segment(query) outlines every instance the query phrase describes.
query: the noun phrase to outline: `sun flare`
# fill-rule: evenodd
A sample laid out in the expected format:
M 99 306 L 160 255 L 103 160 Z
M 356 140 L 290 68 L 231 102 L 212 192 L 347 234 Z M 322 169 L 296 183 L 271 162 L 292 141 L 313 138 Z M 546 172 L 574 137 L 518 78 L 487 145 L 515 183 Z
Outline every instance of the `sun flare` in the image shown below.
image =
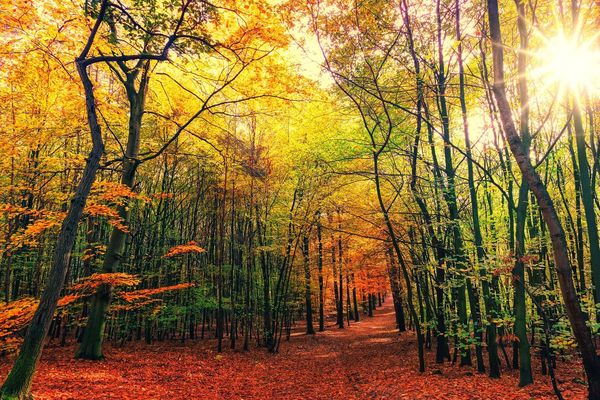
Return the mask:
M 540 77 L 549 80 L 549 83 L 558 85 L 560 91 L 571 91 L 575 93 L 588 93 L 600 91 L 600 50 L 595 47 L 596 39 L 583 42 L 579 41 L 576 36 L 569 36 L 562 33 L 551 38 L 547 39 L 546 45 L 538 56 L 541 67 L 539 73 Z

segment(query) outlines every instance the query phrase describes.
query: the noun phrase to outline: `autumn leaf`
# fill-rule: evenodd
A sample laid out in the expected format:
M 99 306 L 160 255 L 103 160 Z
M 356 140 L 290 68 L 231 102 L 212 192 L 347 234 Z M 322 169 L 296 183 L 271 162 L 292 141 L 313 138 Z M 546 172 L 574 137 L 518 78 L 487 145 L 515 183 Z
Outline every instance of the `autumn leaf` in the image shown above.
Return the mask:
M 169 250 L 166 254 L 163 255 L 163 258 L 169 258 L 185 254 L 193 253 L 197 253 L 197 254 L 206 252 L 206 250 L 198 245 L 195 241 L 191 241 L 182 245 L 178 245 L 171 248 Z

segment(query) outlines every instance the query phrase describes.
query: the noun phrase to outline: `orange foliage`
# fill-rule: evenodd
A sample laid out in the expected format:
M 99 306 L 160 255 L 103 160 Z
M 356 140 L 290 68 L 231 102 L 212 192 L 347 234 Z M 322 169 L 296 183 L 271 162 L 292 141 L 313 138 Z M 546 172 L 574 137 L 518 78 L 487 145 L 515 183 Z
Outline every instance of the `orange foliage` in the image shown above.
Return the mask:
M 102 285 L 107 284 L 114 286 L 134 286 L 139 284 L 140 280 L 137 276 L 125 273 L 97 273 L 82 279 L 71 287 L 71 290 L 82 293 L 91 293 L 93 292 Z
M 9 215 L 22 215 L 26 214 L 30 212 L 30 209 L 16 205 L 7 203 L 0 203 L 0 213 L 6 214 Z
M 24 298 L 19 300 L 8 303 L 0 307 L 0 349 L 6 350 L 3 341 L 17 332 L 22 331 L 27 325 L 32 318 L 38 303 L 37 299 L 31 298 Z
M 29 297 L 14 301 L 0 306 L 0 353 L 12 352 L 16 350 L 22 341 L 22 335 L 32 318 L 38 305 L 39 301 Z M 122 273 L 106 273 L 104 274 L 95 274 L 81 280 L 70 288 L 74 293 L 61 297 L 56 305 L 60 308 L 68 306 L 91 294 L 102 284 L 110 284 L 114 286 L 136 286 L 140 280 L 134 275 Z M 115 306 L 113 310 L 129 310 L 138 309 L 147 305 L 156 303 L 161 301 L 150 297 L 166 292 L 185 289 L 195 286 L 192 282 L 151 289 L 144 289 L 135 291 L 119 293 L 118 296 L 123 300 L 129 303 L 136 303 L 133 305 Z
M 33 317 L 38 305 L 39 301 L 30 297 L 26 297 L 0 306 L 0 352 L 11 352 L 16 350 L 22 341 L 22 337 L 26 328 Z M 71 294 L 60 298 L 57 304 L 59 308 L 72 304 L 83 296 L 78 294 Z
M 65 296 L 60 299 L 59 298 L 58 304 L 57 302 L 58 307 L 63 307 L 72 304 L 84 296 L 77 294 L 71 294 Z
M 0 306 L 0 352 L 11 352 L 16 350 L 22 341 L 24 331 L 33 317 L 39 302 L 36 298 L 26 297 Z M 73 303 L 83 296 L 76 294 L 70 294 L 59 299 L 57 307 L 64 307 Z
M 92 246 L 85 249 L 81 258 L 83 262 L 84 261 L 90 261 L 96 257 L 105 254 L 106 250 L 106 245 L 102 244 L 99 244 Z
M 127 292 L 120 293 L 120 297 L 124 300 L 128 302 L 135 302 L 148 299 L 152 296 L 163 293 L 169 291 L 181 290 L 195 286 L 193 283 L 183 283 L 174 285 L 161 287 L 153 289 L 143 289 L 135 291 Z
M 40 237 L 44 234 L 60 225 L 65 214 L 61 212 L 51 212 L 26 209 L 20 215 L 29 215 L 39 217 L 28 225 L 25 228 L 11 236 L 7 248 L 8 251 L 13 251 L 25 246 L 32 247 L 37 246 Z
M 118 183 L 102 181 L 94 184 L 92 192 L 85 209 L 85 213 L 90 216 L 106 218 L 107 222 L 115 228 L 123 232 L 129 232 L 128 228 L 125 224 L 123 219 L 114 207 L 115 205 L 120 206 L 124 206 L 128 200 L 137 200 L 145 202 L 151 201 L 148 197 L 135 192 L 128 186 Z
M 100 217 L 106 218 L 108 223 L 117 229 L 123 232 L 128 232 L 128 229 L 123 220 L 115 209 L 103 204 L 97 203 L 90 201 L 85 208 L 85 213 L 91 216 Z
M 134 199 L 144 201 L 144 202 L 149 201 L 149 198 L 145 196 L 135 192 L 127 186 L 120 183 L 104 181 L 95 183 L 93 193 L 99 200 L 116 204 L 124 204 L 124 201 L 128 199 Z
M 163 301 L 159 299 L 147 299 L 147 300 L 134 303 L 118 304 L 120 305 L 112 306 L 111 309 L 113 311 L 130 311 L 143 308 L 149 305 L 156 305 L 155 310 L 151 313 L 154 314 L 160 309 L 160 305 Z
M 192 253 L 202 253 L 207 251 L 203 248 L 198 246 L 198 245 L 195 241 L 191 241 L 183 245 L 178 245 L 171 248 L 169 250 L 162 258 L 168 258 L 176 256 L 183 254 Z

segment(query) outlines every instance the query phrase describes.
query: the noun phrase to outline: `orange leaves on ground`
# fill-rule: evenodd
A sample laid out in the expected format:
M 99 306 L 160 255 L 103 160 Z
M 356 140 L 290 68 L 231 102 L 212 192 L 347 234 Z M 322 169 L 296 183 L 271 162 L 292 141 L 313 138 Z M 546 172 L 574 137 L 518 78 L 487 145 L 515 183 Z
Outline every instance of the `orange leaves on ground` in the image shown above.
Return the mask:
M 106 284 L 113 286 L 134 286 L 139 284 L 140 280 L 137 276 L 125 273 L 97 273 L 82 279 L 71 287 L 71 290 L 82 293 L 93 293 L 99 286 Z
M 488 378 L 485 374 L 474 373 L 471 368 L 435 363 L 435 351 L 426 351 L 427 369 L 425 373 L 418 372 L 418 359 L 413 333 L 397 333 L 391 299 L 375 312 L 375 318 L 365 318 L 345 329 L 336 329 L 328 324 L 327 330 L 316 337 L 299 333 L 305 331 L 301 325 L 275 356 L 257 348 L 247 352 L 230 350 L 227 345 L 219 355 L 215 356 L 216 339 L 186 341 L 184 345 L 172 342 L 158 342 L 149 346 L 140 341 L 117 347 L 106 344 L 106 361 L 92 363 L 73 359 L 76 344 L 64 347 L 53 347 L 44 352 L 33 385 L 35 399 L 82 398 L 90 400 L 112 398 L 124 399 L 159 398 L 182 399 L 196 398 L 209 399 L 266 399 L 270 398 L 343 400 L 375 398 L 425 400 L 470 399 L 555 400 L 548 376 L 536 375 L 536 383 L 519 389 L 518 369 L 505 368 L 501 379 Z M 565 399 L 582 400 L 586 398 L 585 384 L 581 384 L 581 364 L 559 360 L 556 371 Z M 12 363 L 0 358 L 0 379 L 8 373 Z M 537 375 L 540 369 L 536 356 L 533 364 Z
M 207 251 L 198 245 L 195 241 L 191 241 L 182 245 L 178 245 L 171 248 L 169 250 L 162 258 L 168 258 L 184 254 L 193 253 L 202 253 Z

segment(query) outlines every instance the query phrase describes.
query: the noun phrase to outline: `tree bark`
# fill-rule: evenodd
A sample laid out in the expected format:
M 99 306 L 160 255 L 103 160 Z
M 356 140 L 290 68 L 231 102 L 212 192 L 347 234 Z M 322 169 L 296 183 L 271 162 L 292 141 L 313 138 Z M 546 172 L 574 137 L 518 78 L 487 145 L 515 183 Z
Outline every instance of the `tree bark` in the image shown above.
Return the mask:
M 519 368 L 519 386 L 524 386 L 533 383 L 531 365 L 530 344 L 527 336 L 525 286 L 525 264 L 523 259 L 526 253 L 525 240 L 525 228 L 529 196 L 529 189 L 527 180 L 522 176 L 519 192 L 516 216 L 515 247 L 515 262 L 513 270 L 515 333 L 519 340 L 515 344 L 517 349 L 518 361 L 514 360 L 513 364 Z M 517 23 L 520 41 L 520 50 L 517 57 L 518 84 L 520 108 L 520 132 L 524 151 L 529 158 L 531 138 L 529 128 L 529 101 L 527 81 L 527 66 L 528 34 L 525 17 L 525 3 L 516 0 L 518 15 Z
M 126 80 L 124 84 L 129 104 L 129 125 L 128 139 L 123 161 L 121 184 L 131 189 L 134 187 L 138 161 L 142 120 L 149 78 L 148 73 L 149 63 L 147 60 L 142 67 L 139 87 L 136 91 L 135 84 L 140 69 L 126 70 Z M 109 284 L 102 284 L 92 297 L 90 312 L 82 341 L 76 355 L 77 358 L 94 360 L 103 359 L 102 345 L 107 313 L 110 305 L 113 287 Z M 124 257 L 125 243 L 128 233 L 117 227 L 113 227 L 104 260 L 102 269 L 102 273 L 112 273 L 116 271 Z M 118 206 L 117 211 L 123 225 L 129 222 L 130 207 L 126 203 Z
M 322 228 L 320 220 L 321 216 L 320 209 L 316 213 L 317 240 L 318 244 L 318 274 L 319 296 L 319 331 L 323 332 L 325 328 L 324 315 L 324 291 L 323 268 L 323 255 L 322 232 Z
M 309 253 L 309 240 L 308 235 L 304 235 L 302 239 L 303 243 L 302 242 L 303 265 L 304 271 L 305 289 L 306 323 L 306 334 L 316 334 L 313 326 L 313 315 L 312 302 L 311 281 L 310 262 Z

